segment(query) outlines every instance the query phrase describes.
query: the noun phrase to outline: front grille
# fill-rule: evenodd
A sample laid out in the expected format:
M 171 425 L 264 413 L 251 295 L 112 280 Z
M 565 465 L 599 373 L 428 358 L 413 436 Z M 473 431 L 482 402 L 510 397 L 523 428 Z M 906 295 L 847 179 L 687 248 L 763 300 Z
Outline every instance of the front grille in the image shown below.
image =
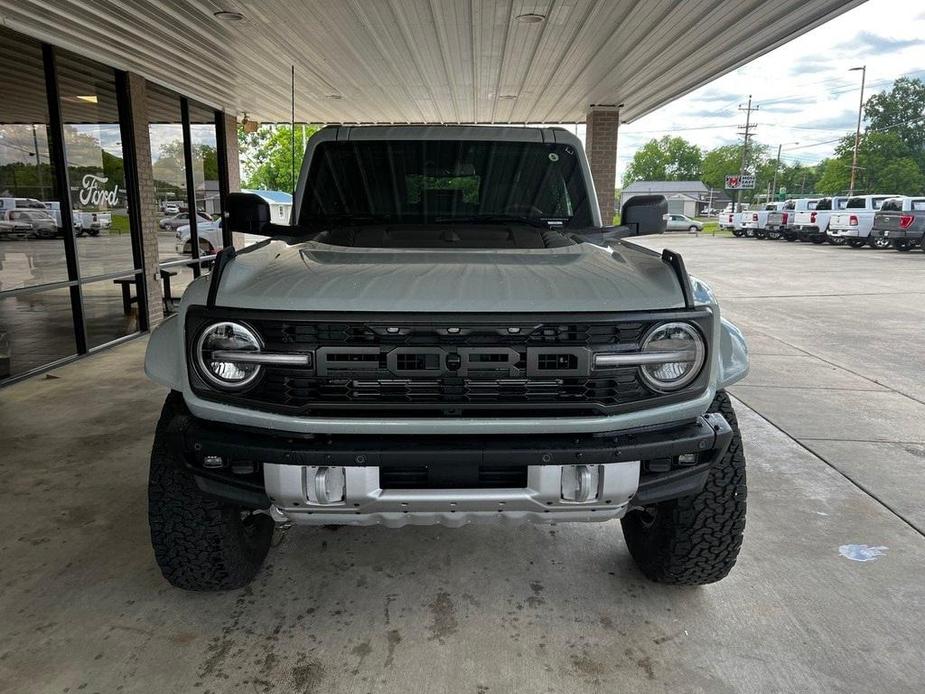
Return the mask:
M 513 416 L 548 415 L 564 410 L 579 415 L 609 413 L 671 401 L 705 388 L 705 374 L 682 393 L 667 397 L 646 387 L 636 366 L 594 369 L 594 351 L 637 351 L 645 334 L 658 322 L 679 319 L 678 312 L 627 318 L 589 314 L 587 320 L 574 316 L 535 317 L 527 315 L 460 316 L 451 318 L 372 314 L 351 320 L 312 319 L 307 315 L 219 309 L 209 312 L 194 306 L 189 312 L 187 330 L 192 341 L 203 324 L 218 319 L 244 320 L 259 333 L 268 352 L 312 352 L 313 367 L 266 366 L 253 387 L 240 394 L 218 393 L 210 389 L 191 371 L 194 389 L 203 397 L 285 414 L 362 416 L 384 410 L 411 415 L 455 416 L 467 412 L 509 414 Z M 699 311 L 679 316 L 700 323 L 702 334 L 709 336 L 709 312 Z

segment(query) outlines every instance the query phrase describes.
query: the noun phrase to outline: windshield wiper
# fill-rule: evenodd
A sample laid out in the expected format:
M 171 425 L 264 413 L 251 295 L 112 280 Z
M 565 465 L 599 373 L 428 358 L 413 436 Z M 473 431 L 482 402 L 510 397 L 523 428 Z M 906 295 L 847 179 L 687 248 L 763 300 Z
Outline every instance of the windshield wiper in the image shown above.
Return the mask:
M 487 224 L 499 224 L 514 223 L 523 224 L 538 228 L 546 229 L 550 228 L 550 224 L 540 219 L 521 215 L 497 214 L 486 214 L 484 215 L 450 216 L 436 217 L 433 221 L 436 223 L 464 223 Z M 552 220 L 564 226 L 565 220 Z

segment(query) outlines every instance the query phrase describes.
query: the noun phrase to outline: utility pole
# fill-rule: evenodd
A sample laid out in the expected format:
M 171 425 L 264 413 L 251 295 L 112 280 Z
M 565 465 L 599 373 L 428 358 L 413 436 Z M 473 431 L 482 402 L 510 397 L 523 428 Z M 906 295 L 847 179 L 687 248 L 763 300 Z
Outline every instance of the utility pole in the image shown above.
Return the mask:
M 744 138 L 742 152 L 742 156 L 739 175 L 740 177 L 740 186 L 737 191 L 736 200 L 734 211 L 737 211 L 741 203 L 741 178 L 745 173 L 746 169 L 749 139 L 751 136 L 751 130 L 758 126 L 751 124 L 751 111 L 758 110 L 758 106 L 752 107 L 752 95 L 749 95 L 746 109 L 742 107 L 740 103 L 738 110 L 746 112 L 746 122 L 743 134 Z
M 773 182 L 771 192 L 776 195 L 777 187 L 777 181 L 780 164 L 781 155 L 782 149 L 782 144 L 779 144 L 776 160 L 773 178 Z
M 852 68 L 848 71 L 861 71 L 862 75 L 856 133 L 854 145 L 849 190 L 849 196 L 853 196 L 855 191 L 858 151 L 860 139 L 860 130 L 861 126 L 864 102 L 864 93 L 866 77 L 866 64 L 862 66 Z

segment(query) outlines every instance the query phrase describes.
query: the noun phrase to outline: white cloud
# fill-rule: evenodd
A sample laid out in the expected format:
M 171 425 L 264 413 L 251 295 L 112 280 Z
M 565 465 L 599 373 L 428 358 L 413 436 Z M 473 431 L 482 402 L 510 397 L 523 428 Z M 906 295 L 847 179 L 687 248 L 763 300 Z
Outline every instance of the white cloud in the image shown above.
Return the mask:
M 814 163 L 832 153 L 832 141 L 852 129 L 858 106 L 860 72 L 849 72 L 850 67 L 867 64 L 867 96 L 887 88 L 901 75 L 925 78 L 925 13 L 885 23 L 882 18 L 896 15 L 896 0 L 871 0 L 649 115 L 621 127 L 617 168 L 618 182 L 637 148 L 650 139 L 666 134 L 678 134 L 705 149 L 742 140 L 735 135 L 746 114 L 737 112 L 738 104 L 744 106 L 750 93 L 759 109 L 753 116 L 757 141 L 773 147 L 783 143 L 783 160 Z

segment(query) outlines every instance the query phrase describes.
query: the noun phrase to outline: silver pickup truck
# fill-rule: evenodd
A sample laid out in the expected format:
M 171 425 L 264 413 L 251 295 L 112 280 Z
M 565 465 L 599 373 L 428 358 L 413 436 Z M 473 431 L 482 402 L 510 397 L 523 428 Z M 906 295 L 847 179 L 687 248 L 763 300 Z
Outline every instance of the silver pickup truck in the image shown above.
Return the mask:
M 906 251 L 919 247 L 925 250 L 923 243 L 925 239 L 925 197 L 896 197 L 885 201 L 875 216 L 870 236 L 872 245 L 879 247 L 890 245 L 896 250 Z
M 646 577 L 668 584 L 704 584 L 724 578 L 737 559 L 745 521 L 745 458 L 728 387 L 747 373 L 748 357 L 742 333 L 722 317 L 710 287 L 688 275 L 678 254 L 648 250 L 630 239 L 664 231 L 667 202 L 663 196 L 635 196 L 622 207 L 622 227 L 603 226 L 582 144 L 563 128 L 405 127 L 327 127 L 312 137 L 307 148 L 290 225 L 272 224 L 266 201 L 253 194 L 231 194 L 226 221 L 232 231 L 270 237 L 241 251 L 222 250 L 211 273 L 188 286 L 178 312 L 152 333 L 144 363 L 148 376 L 170 389 L 154 439 L 149 482 L 149 521 L 155 557 L 166 580 L 185 589 L 216 590 L 240 587 L 254 578 L 270 547 L 275 524 L 386 525 L 621 520 L 627 547 Z
M 781 211 L 786 203 L 783 202 L 777 202 L 773 203 L 767 203 L 762 209 L 746 212 L 743 216 L 743 226 L 746 230 L 750 230 L 752 235 L 760 239 L 770 238 L 777 240 L 780 236 L 780 232 L 777 227 L 773 228 L 769 228 L 769 217 L 772 213 Z

